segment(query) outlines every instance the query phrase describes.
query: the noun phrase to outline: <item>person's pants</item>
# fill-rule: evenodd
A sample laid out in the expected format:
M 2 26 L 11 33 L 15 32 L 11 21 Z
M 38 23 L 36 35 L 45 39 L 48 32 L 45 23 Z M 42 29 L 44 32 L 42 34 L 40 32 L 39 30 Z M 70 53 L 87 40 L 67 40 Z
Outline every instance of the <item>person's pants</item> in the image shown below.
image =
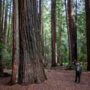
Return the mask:
M 80 79 L 81 75 L 80 72 L 76 71 L 75 82 L 80 83 Z

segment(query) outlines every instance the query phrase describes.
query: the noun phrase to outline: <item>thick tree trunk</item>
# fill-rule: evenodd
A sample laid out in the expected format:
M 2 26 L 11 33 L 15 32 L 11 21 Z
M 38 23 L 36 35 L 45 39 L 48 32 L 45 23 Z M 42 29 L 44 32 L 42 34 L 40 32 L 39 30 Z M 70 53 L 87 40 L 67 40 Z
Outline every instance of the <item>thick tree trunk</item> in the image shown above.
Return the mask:
M 56 61 L 57 57 L 56 59 L 56 52 L 57 54 L 56 49 L 56 0 L 51 0 L 51 40 L 52 54 L 52 64 L 51 65 L 52 67 L 57 66 L 57 59 Z
M 86 13 L 86 27 L 87 39 L 87 70 L 90 71 L 90 0 L 85 0 Z
M 74 60 L 77 60 L 77 34 L 76 30 L 75 19 L 73 7 L 73 2 L 74 4 L 73 0 L 68 0 L 67 4 L 68 10 L 68 30 L 69 38 L 69 42 L 70 56 L 70 63 L 69 63 L 71 66 L 71 62 Z
M 18 79 L 20 84 L 26 84 L 39 83 L 43 82 L 46 78 L 44 70 L 42 63 L 41 55 L 40 54 L 40 50 L 39 50 L 40 48 L 38 42 L 38 40 L 37 39 L 41 37 L 38 37 L 38 19 L 36 0 L 18 0 L 19 2 L 19 22 L 20 20 L 19 24 L 20 28 L 19 27 L 20 39 L 20 55 L 19 70 L 19 77 Z
M 18 70 L 19 56 L 19 31 L 18 24 L 19 26 L 18 21 L 18 0 L 13 0 L 13 52 L 12 65 L 12 73 L 11 80 L 11 84 L 15 84 L 17 82 L 18 76 Z

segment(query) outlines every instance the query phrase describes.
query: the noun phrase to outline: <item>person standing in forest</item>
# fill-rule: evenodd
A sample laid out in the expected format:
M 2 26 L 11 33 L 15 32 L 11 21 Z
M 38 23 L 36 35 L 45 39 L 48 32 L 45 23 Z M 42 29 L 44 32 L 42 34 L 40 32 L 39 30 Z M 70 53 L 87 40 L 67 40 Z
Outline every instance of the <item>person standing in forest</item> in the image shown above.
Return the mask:
M 76 83 L 80 83 L 81 76 L 82 72 L 82 67 L 80 63 L 80 62 L 77 61 L 75 65 L 75 81 Z

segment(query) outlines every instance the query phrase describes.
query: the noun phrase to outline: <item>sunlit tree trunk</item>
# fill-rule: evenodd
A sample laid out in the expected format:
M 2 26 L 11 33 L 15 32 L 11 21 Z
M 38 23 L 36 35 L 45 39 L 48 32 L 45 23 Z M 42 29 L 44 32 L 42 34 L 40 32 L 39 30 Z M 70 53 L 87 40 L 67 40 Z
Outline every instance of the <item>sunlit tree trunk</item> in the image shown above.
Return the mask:
M 56 58 L 57 60 L 56 53 L 57 53 L 56 50 L 56 0 L 51 0 L 51 41 L 52 55 L 52 61 L 51 65 L 52 67 L 57 66 L 57 61 Z
M 5 46 L 5 41 L 6 37 L 5 37 L 7 29 L 7 22 L 8 18 L 7 20 L 8 14 L 8 1 L 6 1 L 8 0 L 4 1 L 5 6 L 4 11 L 3 18 L 4 16 L 3 23 L 3 42 Z
M 40 45 L 40 51 L 42 58 L 43 64 L 45 64 L 43 51 L 43 37 L 42 39 L 43 34 L 42 31 L 43 33 L 42 22 L 42 7 L 41 9 L 42 4 L 42 0 L 37 0 L 38 2 L 37 1 L 38 5 L 37 4 L 38 8 L 38 21 L 39 25 L 38 23 L 39 27 L 39 36 L 40 34 L 39 42 L 40 40 L 39 45 L 40 43 L 39 47 Z
M 73 4 L 74 6 L 74 1 L 72 0 L 68 0 L 67 2 L 68 14 L 67 12 L 68 16 L 68 28 L 69 40 L 69 44 L 70 54 L 69 52 L 70 56 L 70 63 L 69 63 L 71 66 L 71 62 L 74 60 L 77 60 L 77 35 L 75 21 L 75 16 L 74 12 L 75 14 L 73 7 L 74 7 Z
M 39 83 L 43 82 L 46 78 L 44 70 L 42 63 L 41 55 L 40 53 L 40 49 L 39 45 L 38 40 L 40 37 L 38 35 L 39 30 L 37 29 L 39 29 L 38 26 L 38 16 L 37 9 L 36 5 L 37 6 L 36 2 L 38 1 L 35 0 L 18 0 L 19 4 L 19 24 L 20 28 L 19 26 L 20 44 L 20 54 L 19 69 L 19 73 L 18 82 L 21 84 L 26 84 Z
M 87 39 L 87 70 L 90 71 L 90 0 L 85 0 L 86 13 L 86 27 Z
M 11 21 L 12 23 L 12 3 L 13 1 L 10 2 L 9 10 L 10 10 L 8 14 L 8 25 L 11 25 L 11 26 L 11 27 L 7 27 L 7 29 L 5 39 L 5 47 L 7 48 L 10 40 L 8 40 L 9 35 L 10 37 L 9 32 L 11 32 L 10 28 L 12 27 Z
M 38 35 L 37 36 L 38 44 L 37 44 L 39 48 L 38 51 L 39 49 L 40 55 L 40 56 L 42 60 L 43 66 L 44 64 L 44 59 L 42 51 L 43 53 L 42 49 L 43 51 L 42 47 L 43 49 L 43 43 L 42 39 L 43 41 L 42 36 L 42 7 L 41 9 L 42 4 L 42 0 L 36 0 L 39 2 L 36 3 L 38 7 L 37 6 L 38 10 L 37 8 L 38 21 L 36 22 L 38 22 L 37 26 L 38 24 L 38 29 L 37 33 Z
M 17 82 L 18 76 L 18 71 L 19 57 L 19 30 L 18 26 L 19 28 L 18 19 L 18 0 L 13 0 L 13 53 L 12 58 L 13 56 L 12 61 L 12 73 L 11 80 L 11 84 L 15 84 Z

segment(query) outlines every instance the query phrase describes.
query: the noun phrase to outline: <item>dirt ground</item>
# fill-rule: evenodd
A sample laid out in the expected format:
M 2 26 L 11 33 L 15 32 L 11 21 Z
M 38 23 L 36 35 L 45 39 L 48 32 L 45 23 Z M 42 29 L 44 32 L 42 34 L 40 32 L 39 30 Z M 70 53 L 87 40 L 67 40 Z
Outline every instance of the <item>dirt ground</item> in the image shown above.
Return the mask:
M 10 79 L 9 77 L 0 78 L 0 90 L 90 90 L 90 72 L 83 72 L 82 75 L 81 82 L 78 84 L 74 82 L 75 74 L 75 72 L 74 71 L 70 71 L 66 70 L 68 71 L 62 70 L 46 70 L 47 77 L 48 79 L 44 82 L 41 84 L 34 84 L 26 86 L 18 85 L 20 84 L 12 85 L 13 86 L 6 85 L 7 83 Z

